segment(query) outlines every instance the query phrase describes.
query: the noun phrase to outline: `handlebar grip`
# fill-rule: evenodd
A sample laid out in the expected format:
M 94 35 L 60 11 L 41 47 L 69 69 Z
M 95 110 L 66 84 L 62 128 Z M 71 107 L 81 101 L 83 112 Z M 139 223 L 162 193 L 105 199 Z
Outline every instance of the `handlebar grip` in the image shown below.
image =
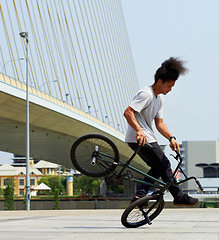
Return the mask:
M 146 141 L 145 140 L 145 145 L 143 145 L 149 148 L 152 149 L 153 147 L 151 144 Z M 140 139 L 138 139 L 137 141 L 138 145 L 140 143 Z M 141 145 L 140 145 L 141 147 L 143 146 Z
M 178 157 L 179 155 L 180 157 L 180 154 L 178 150 L 176 150 L 178 149 L 174 150 Z
M 204 192 L 204 190 L 200 182 L 198 181 L 200 180 L 196 180 L 196 182 L 201 191 Z

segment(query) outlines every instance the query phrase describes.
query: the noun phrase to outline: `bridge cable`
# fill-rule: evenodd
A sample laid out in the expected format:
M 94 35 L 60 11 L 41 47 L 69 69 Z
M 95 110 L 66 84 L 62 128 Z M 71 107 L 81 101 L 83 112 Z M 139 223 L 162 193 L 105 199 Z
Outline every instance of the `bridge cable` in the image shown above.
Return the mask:
M 113 54 L 110 42 L 110 35 L 108 31 L 107 23 L 108 23 L 107 19 L 106 14 L 103 14 L 103 6 L 101 9 L 101 3 L 100 6 L 100 13 L 102 21 L 101 21 L 103 24 L 106 36 L 106 37 L 107 38 L 103 37 L 105 45 L 109 47 L 107 48 L 106 46 L 106 50 L 108 57 L 108 64 L 111 70 L 110 72 L 108 67 L 108 73 L 110 77 L 109 79 L 106 79 L 107 86 L 109 90 L 110 94 L 111 100 L 114 104 L 112 104 L 113 108 L 114 108 L 114 112 L 118 112 L 119 113 L 119 114 L 113 114 L 111 117 L 113 118 L 114 116 L 114 120 L 113 122 L 115 128 L 115 121 L 118 125 L 119 121 L 118 120 L 118 115 L 120 115 L 118 105 L 119 101 L 117 100 L 118 96 L 117 90 L 115 90 L 115 83 L 111 76 L 112 73 L 113 74 L 115 67 L 115 66 L 113 67 L 111 62 L 113 62 L 113 58 L 114 54 Z M 112 95 L 114 95 L 115 94 L 114 98 Z M 113 78 L 115 78 L 114 75 Z M 111 74 L 109 73 L 111 72 Z
M 70 14 L 74 30 L 76 39 L 77 41 L 80 53 L 83 66 L 84 67 L 85 75 L 88 81 L 88 76 L 86 70 L 84 61 L 82 53 L 80 46 L 80 45 L 77 33 L 76 28 L 72 14 L 71 10 L 70 13 Z M 86 102 L 87 107 L 89 105 L 88 100 L 86 93 L 84 84 L 81 71 L 80 70 L 79 64 L 76 53 L 75 49 L 73 44 L 72 44 L 75 57 L 76 62 L 79 72 L 79 74 L 83 90 Z M 69 9 L 71 9 L 70 7 L 69 0 L 67 0 L 68 5 Z
M 1 5 L 0 3 L 0 10 L 3 22 L 4 29 L 7 40 L 7 44 L 10 51 L 9 52 L 10 55 L 14 62 L 15 57 L 14 56 L 12 47 L 8 31 L 4 16 Z M 19 76 L 18 71 L 15 65 L 15 69 L 17 76 Z M 13 70 L 14 72 L 14 67 Z M 15 76 L 15 71 L 14 74 Z

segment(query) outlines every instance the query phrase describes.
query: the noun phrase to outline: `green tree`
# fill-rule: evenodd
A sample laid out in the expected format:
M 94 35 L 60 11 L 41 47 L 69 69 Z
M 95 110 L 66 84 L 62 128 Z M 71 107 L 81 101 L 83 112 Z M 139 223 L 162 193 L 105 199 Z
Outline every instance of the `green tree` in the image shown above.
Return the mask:
M 8 185 L 12 187 L 13 189 L 14 187 L 14 183 L 13 178 L 6 178 L 4 181 L 4 185 L 7 185 L 8 187 Z
M 4 195 L 2 194 L 4 193 L 2 188 L 0 186 L 0 196 Z
M 4 195 L 5 199 L 4 204 L 5 210 L 14 210 L 14 188 L 12 186 L 8 185 L 4 191 Z
M 92 187 L 92 191 L 93 195 L 98 195 L 100 191 L 100 179 L 96 179 L 98 180 L 93 180 L 92 184 L 91 182 Z
M 74 190 L 76 195 L 82 194 L 93 195 L 97 195 L 99 194 L 100 184 L 100 180 L 97 178 L 90 177 L 83 175 L 75 177 L 74 178 Z
M 54 195 L 54 204 L 53 209 L 58 210 L 60 209 L 60 202 L 59 193 L 59 189 L 57 188 L 55 188 Z
M 38 184 L 43 183 L 50 187 L 51 189 L 51 191 L 48 191 L 48 195 L 49 194 L 55 195 L 54 194 L 56 187 L 59 191 L 59 193 L 61 193 L 65 192 L 66 179 L 62 177 L 51 175 L 45 175 L 47 176 L 43 176 L 38 182 Z

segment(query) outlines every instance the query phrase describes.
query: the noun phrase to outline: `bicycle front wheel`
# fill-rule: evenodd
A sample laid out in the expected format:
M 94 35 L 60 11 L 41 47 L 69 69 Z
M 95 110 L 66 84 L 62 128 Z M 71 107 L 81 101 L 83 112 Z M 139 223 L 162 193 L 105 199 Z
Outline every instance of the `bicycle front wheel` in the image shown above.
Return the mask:
M 77 139 L 74 143 L 71 149 L 71 154 L 70 152 L 72 162 L 76 169 L 85 175 L 92 177 L 102 177 L 107 175 L 111 173 L 116 167 L 119 160 L 119 152 L 114 142 L 109 138 L 101 134 L 86 134 Z
M 121 217 L 121 221 L 124 226 L 128 228 L 136 228 L 146 224 L 151 224 L 151 221 L 159 215 L 162 210 L 164 206 L 164 203 L 163 196 L 159 195 L 154 195 L 152 194 L 139 199 L 129 206 L 123 213 Z

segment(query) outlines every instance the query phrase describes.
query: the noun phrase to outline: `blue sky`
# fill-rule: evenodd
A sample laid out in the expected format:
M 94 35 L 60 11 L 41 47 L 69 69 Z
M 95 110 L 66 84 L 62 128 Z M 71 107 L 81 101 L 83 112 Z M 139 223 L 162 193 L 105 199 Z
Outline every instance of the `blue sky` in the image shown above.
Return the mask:
M 179 57 L 186 62 L 186 65 L 189 70 L 188 74 L 179 78 L 171 93 L 165 96 L 164 116 L 164 120 L 169 129 L 177 138 L 179 142 L 190 140 L 200 141 L 207 140 L 219 140 L 219 77 L 218 73 L 219 65 L 219 4 L 219 0 L 186 0 L 182 1 L 176 0 L 156 0 L 152 1 L 146 0 L 122 0 L 122 5 L 135 65 L 140 87 L 153 84 L 153 77 L 156 70 L 164 60 L 168 59 L 170 56 Z M 167 144 L 166 140 L 158 134 L 158 139 L 160 143 Z

